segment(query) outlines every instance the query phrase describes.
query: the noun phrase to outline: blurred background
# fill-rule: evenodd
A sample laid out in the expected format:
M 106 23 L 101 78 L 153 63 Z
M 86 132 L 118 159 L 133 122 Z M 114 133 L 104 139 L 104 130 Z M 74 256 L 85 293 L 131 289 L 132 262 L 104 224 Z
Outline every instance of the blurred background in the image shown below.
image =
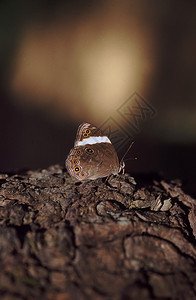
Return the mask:
M 126 164 L 128 172 L 132 174 L 139 173 L 161 172 L 166 179 L 181 178 L 183 182 L 185 191 L 196 196 L 195 172 L 196 168 L 196 85 L 195 81 L 196 51 L 196 1 L 166 0 L 99 0 L 56 1 L 48 0 L 1 0 L 0 5 L 0 148 L 0 172 L 14 172 L 25 168 L 30 169 L 44 168 L 57 163 L 64 164 L 65 159 L 73 145 L 78 125 L 82 122 L 90 122 L 98 126 L 105 123 L 111 117 L 123 132 L 129 132 L 131 123 L 135 122 L 133 116 L 124 122 L 123 117 L 119 118 L 119 110 L 128 98 L 137 92 L 156 113 L 152 116 L 138 121 L 139 130 L 131 134 L 135 142 L 126 158 L 138 156 L 138 161 L 128 160 Z M 119 158 L 123 156 L 124 149 L 118 151 Z

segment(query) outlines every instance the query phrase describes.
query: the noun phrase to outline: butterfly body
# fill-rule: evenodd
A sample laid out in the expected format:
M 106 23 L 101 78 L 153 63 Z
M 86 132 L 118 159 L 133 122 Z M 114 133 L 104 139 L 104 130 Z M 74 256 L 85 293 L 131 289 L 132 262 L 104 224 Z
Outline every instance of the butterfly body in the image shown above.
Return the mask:
M 112 174 L 117 175 L 122 167 L 119 162 L 117 154 L 109 138 L 102 133 L 101 130 L 92 125 L 88 123 L 84 123 L 79 126 L 74 147 L 70 152 L 66 160 L 66 166 L 68 171 L 71 176 L 80 181 L 85 180 L 94 180 L 98 178 L 106 177 Z

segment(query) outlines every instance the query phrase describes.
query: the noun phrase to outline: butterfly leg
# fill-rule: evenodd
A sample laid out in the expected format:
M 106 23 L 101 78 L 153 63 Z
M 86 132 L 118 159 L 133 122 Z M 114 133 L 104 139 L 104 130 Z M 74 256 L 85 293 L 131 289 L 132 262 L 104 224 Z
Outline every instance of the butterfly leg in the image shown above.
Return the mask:
M 109 183 L 109 180 L 115 175 L 111 174 L 107 176 L 105 182 L 106 185 L 108 181 Z

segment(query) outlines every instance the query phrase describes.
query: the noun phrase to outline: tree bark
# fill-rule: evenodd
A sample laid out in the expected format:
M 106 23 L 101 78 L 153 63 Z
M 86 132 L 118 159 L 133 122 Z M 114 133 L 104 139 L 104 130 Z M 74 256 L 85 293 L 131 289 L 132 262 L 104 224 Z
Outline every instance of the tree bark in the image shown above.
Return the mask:
M 196 255 L 195 242 L 196 230 L 195 215 L 196 211 L 195 200 L 184 193 L 178 180 L 167 183 L 156 176 L 149 176 L 146 182 L 139 174 L 135 179 L 127 174 L 110 178 L 84 182 L 75 182 L 60 166 L 56 165 L 42 171 L 31 171 L 21 174 L 10 175 L 0 174 L 0 295 L 2 300 L 41 299 L 57 300 L 72 299 L 172 299 L 196 299 Z

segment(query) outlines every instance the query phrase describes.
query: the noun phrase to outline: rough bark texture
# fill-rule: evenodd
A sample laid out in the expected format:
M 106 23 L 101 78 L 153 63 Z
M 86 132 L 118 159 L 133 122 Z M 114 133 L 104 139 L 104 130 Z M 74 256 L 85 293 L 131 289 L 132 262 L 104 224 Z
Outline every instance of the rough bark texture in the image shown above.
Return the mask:
M 107 180 L 99 180 L 77 183 L 68 176 L 61 167 L 57 165 L 41 171 L 29 171 L 21 175 L 0 175 L 0 292 L 2 300 L 20 299 L 54 299 L 58 300 L 71 299 L 188 299 L 196 299 L 196 260 L 195 237 L 196 233 L 195 216 L 195 203 L 193 199 L 182 191 L 179 181 L 167 183 L 163 180 L 155 179 L 150 182 L 143 182 L 139 175 L 136 181 L 127 174 Z

